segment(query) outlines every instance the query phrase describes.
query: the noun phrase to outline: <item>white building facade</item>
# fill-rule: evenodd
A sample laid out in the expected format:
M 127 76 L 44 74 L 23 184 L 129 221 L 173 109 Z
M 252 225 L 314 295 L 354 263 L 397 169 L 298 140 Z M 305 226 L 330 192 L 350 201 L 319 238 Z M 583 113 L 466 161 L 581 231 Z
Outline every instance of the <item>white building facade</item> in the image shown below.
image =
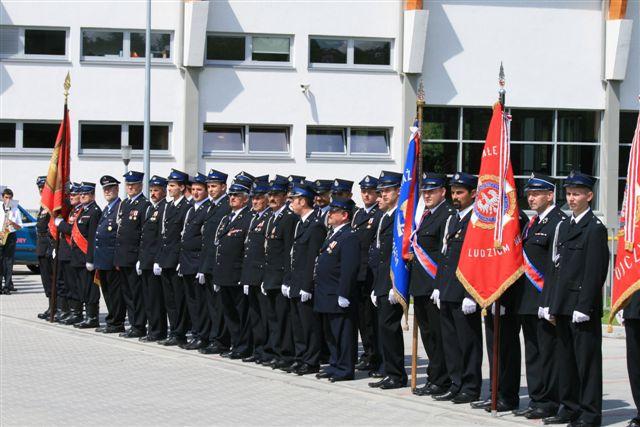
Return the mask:
M 423 79 L 427 105 L 424 124 L 425 168 L 451 174 L 457 170 L 477 173 L 492 104 L 497 100 L 497 73 L 502 61 L 507 77 L 507 105 L 512 115 L 512 162 L 520 183 L 535 170 L 563 179 L 572 168 L 600 177 L 596 210 L 612 228 L 615 224 L 632 133 L 638 113 L 640 86 L 640 37 L 638 1 L 427 1 L 219 1 L 152 1 L 151 173 L 166 176 L 172 166 L 192 174 L 216 168 L 232 175 L 243 170 L 255 175 L 294 174 L 316 179 L 344 178 L 358 181 L 366 174 L 377 175 L 382 170 L 401 170 L 410 126 L 414 118 L 417 84 Z M 68 71 L 72 82 L 70 99 L 72 179 L 97 182 L 102 174 L 122 175 L 121 145 L 133 145 L 133 157 L 129 169 L 142 170 L 142 130 L 143 126 L 145 2 L 105 1 L 64 2 L 52 0 L 44 2 L 14 1 L 0 4 L 0 184 L 11 187 L 26 208 L 38 207 L 35 176 L 45 174 L 62 110 L 62 84 Z

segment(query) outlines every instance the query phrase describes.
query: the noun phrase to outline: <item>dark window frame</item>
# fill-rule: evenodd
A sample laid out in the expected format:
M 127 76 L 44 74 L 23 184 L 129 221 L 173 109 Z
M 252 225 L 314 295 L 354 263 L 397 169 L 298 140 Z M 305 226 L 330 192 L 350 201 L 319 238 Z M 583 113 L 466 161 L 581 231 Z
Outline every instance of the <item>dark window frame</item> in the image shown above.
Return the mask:
M 395 66 L 395 39 L 387 38 L 379 38 L 373 37 L 369 38 L 341 36 L 313 35 L 309 35 L 307 52 L 308 54 L 308 69 L 344 69 L 383 70 L 393 71 Z M 313 40 L 343 40 L 347 42 L 346 63 L 318 62 L 312 62 L 311 48 Z M 356 63 L 355 56 L 355 46 L 356 42 L 375 42 L 388 43 L 389 47 L 389 64 L 376 64 Z
M 24 26 L 0 25 L 0 29 L 13 29 L 18 32 L 17 39 L 18 47 L 18 52 L 12 54 L 0 53 L 0 58 L 11 60 L 39 60 L 62 61 L 67 61 L 69 56 L 69 40 L 70 29 L 67 27 L 63 27 L 31 26 Z M 64 54 L 43 54 L 25 53 L 26 47 L 26 32 L 31 30 L 42 31 L 49 31 L 64 32 Z

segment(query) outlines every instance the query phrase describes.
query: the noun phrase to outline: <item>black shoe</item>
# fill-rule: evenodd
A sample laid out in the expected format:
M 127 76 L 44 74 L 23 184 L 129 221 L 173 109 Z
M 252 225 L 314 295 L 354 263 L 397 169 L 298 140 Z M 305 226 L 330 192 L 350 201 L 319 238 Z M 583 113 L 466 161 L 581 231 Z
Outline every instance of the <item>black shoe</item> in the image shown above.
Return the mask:
M 368 371 L 373 370 L 379 368 L 375 364 L 371 363 L 371 361 L 367 359 L 363 359 L 355 365 L 355 369 L 361 371 Z
M 455 404 L 461 404 L 470 403 L 478 400 L 479 396 L 478 395 L 470 394 L 465 392 L 461 392 L 450 401 Z
M 72 316 L 72 312 L 70 310 L 68 313 L 67 311 L 64 315 L 60 316 L 60 318 L 56 320 L 58 322 L 56 323 L 64 324 L 65 321 L 71 316 Z
M 308 364 L 304 364 L 298 368 L 295 372 L 297 375 L 301 376 L 315 373 L 319 373 L 319 367 L 317 366 L 312 366 Z
M 179 338 L 175 336 L 172 336 L 167 339 L 162 341 L 159 341 L 158 344 L 165 346 L 177 346 L 186 342 L 185 338 Z
M 327 372 L 319 372 L 314 376 L 318 379 L 327 379 L 331 377 L 331 374 Z
M 379 388 L 388 378 L 389 377 L 384 377 L 378 381 L 374 382 L 369 382 L 368 385 L 369 387 L 374 388 Z
M 524 414 L 524 417 L 528 419 L 542 419 L 550 417 L 552 417 L 558 412 L 540 408 L 535 408 L 530 412 L 526 414 Z
M 491 399 L 487 399 L 479 401 L 471 402 L 470 406 L 474 409 L 483 409 L 487 408 L 491 406 Z
M 523 409 L 517 409 L 512 411 L 512 414 L 517 417 L 519 416 L 523 416 L 523 417 L 531 413 L 536 409 L 531 407 L 527 407 Z
M 58 311 L 54 319 L 55 322 L 60 323 L 66 318 L 70 315 L 70 311 Z
M 350 381 L 354 379 L 354 377 L 352 376 L 339 377 L 331 376 L 329 379 L 329 381 L 333 383 L 338 382 L 346 381 Z
M 249 356 L 249 354 L 247 353 L 242 353 L 234 351 L 233 350 L 229 358 L 232 360 L 240 360 Z
M 147 336 L 140 337 L 139 340 L 141 342 L 155 342 L 166 339 L 167 338 L 161 338 L 149 335 L 145 335 Z
M 568 427 L 595 427 L 600 425 L 599 423 L 598 425 L 585 422 L 581 420 L 575 420 L 577 421 L 573 421 L 568 424 Z
M 82 322 L 75 325 L 73 326 L 80 329 L 91 329 L 96 328 L 100 325 L 99 324 L 98 320 L 95 318 L 87 318 Z
M 94 331 L 97 333 L 104 333 L 107 327 L 107 325 L 103 325 L 105 326 L 100 326 L 95 329 Z
M 564 414 L 561 415 L 559 414 L 554 416 L 548 417 L 543 419 L 543 424 L 547 425 L 560 424 L 567 424 L 574 421 L 576 417 Z
M 272 368 L 272 370 L 274 366 L 277 365 L 278 361 L 276 358 L 272 358 L 274 359 L 263 361 L 262 364 L 263 366 Z
M 247 363 L 255 363 L 260 361 L 260 359 L 258 357 L 254 355 L 251 355 L 242 359 L 242 362 Z
M 207 346 L 199 349 L 198 348 L 198 352 L 202 354 L 220 354 L 224 352 L 228 351 L 228 348 L 223 347 L 216 343 L 212 343 Z
M 627 427 L 640 427 L 640 417 L 636 417 L 636 418 L 631 419 L 628 424 Z
M 501 400 L 498 400 L 496 404 L 496 411 L 499 412 L 503 412 L 512 411 L 518 407 L 517 405 L 509 404 Z M 484 408 L 486 412 L 491 412 L 491 402 L 488 407 Z
M 188 350 L 197 350 L 208 346 L 208 342 L 198 338 L 196 338 L 191 341 L 182 347 L 183 349 Z
M 276 369 L 285 370 L 293 363 L 282 360 L 281 360 L 272 366 L 272 369 Z
M 120 333 L 119 336 L 125 338 L 140 338 L 146 335 L 145 334 L 144 332 L 134 328 L 130 328 L 128 331 Z
M 48 307 L 44 312 L 37 314 L 37 316 L 39 319 L 46 320 L 50 317 L 50 310 Z M 8 295 L 9 295 L 9 291 L 5 289 L 5 293 Z
M 443 394 L 447 392 L 449 388 L 430 383 L 428 383 L 424 386 L 416 389 L 412 391 L 414 395 L 418 396 L 439 395 Z
M 102 332 L 106 334 L 108 334 L 121 333 L 125 331 L 125 329 L 124 325 L 118 325 L 120 326 L 113 325 L 109 325 L 102 328 L 97 328 L 99 329 L 103 329 Z
M 371 378 L 381 378 L 379 379 L 385 378 L 385 374 L 384 376 L 379 370 L 372 370 L 368 372 L 368 376 Z
M 406 380 L 400 380 L 387 377 L 383 383 L 379 386 L 379 388 L 385 390 L 401 388 L 406 386 L 407 382 Z
M 305 364 L 304 363 L 297 361 L 295 361 L 290 365 L 282 370 L 288 373 L 293 373 L 303 366 Z
M 79 314 L 74 314 L 72 313 L 67 319 L 62 322 L 62 324 L 67 325 L 75 325 L 82 322 L 83 320 L 82 316 Z
M 458 393 L 451 390 L 450 390 L 442 394 L 436 395 L 432 395 L 433 399 L 437 401 L 450 401 L 454 399 L 458 394 Z

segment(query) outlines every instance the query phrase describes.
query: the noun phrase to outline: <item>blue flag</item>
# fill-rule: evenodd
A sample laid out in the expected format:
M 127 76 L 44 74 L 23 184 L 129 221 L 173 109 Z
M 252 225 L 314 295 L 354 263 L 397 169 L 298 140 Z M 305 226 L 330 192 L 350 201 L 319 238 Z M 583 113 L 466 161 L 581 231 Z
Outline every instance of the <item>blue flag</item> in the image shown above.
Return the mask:
M 415 228 L 415 214 L 419 197 L 419 186 L 418 167 L 420 143 L 419 123 L 416 121 L 411 129 L 411 136 L 408 147 L 398 202 L 398 207 L 395 213 L 393 245 L 391 260 L 391 277 L 394 291 L 401 305 L 407 312 L 409 300 L 409 268 L 408 263 L 411 246 L 411 235 Z

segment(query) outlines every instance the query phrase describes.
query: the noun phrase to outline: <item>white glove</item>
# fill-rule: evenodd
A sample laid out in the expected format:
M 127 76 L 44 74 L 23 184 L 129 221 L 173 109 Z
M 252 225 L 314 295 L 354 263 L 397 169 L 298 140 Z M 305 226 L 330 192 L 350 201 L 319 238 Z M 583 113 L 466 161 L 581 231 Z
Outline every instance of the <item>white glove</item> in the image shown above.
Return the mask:
M 160 276 L 162 272 L 162 268 L 160 267 L 158 263 L 154 263 L 153 268 L 153 274 L 157 276 Z
M 394 305 L 398 303 L 399 302 L 396 295 L 394 290 L 393 289 L 390 289 L 388 296 L 388 300 L 390 304 Z
M 135 268 L 136 270 L 137 275 L 142 275 L 142 271 L 140 267 L 140 261 L 137 261 Z
M 214 292 L 216 292 L 216 293 L 220 291 L 220 286 L 218 285 L 214 285 L 213 288 Z
M 545 316 L 544 317 L 545 312 L 543 307 L 538 307 L 538 317 L 539 319 L 543 319 Z
M 500 316 L 504 316 L 506 312 L 506 308 L 504 306 L 500 305 Z M 493 302 L 491 311 L 492 315 L 495 315 L 495 302 L 494 304 Z
M 282 285 L 281 288 L 282 295 L 288 298 L 290 298 L 290 287 L 285 285 Z
M 93 271 L 94 269 L 95 268 L 93 263 L 91 263 L 87 262 L 85 265 L 87 270 L 89 271 Z
M 440 309 L 440 293 L 438 289 L 437 289 L 433 291 L 431 296 L 430 299 L 433 303 L 434 304 Z
M 375 294 L 373 290 L 370 295 L 370 298 L 372 303 L 376 308 L 377 306 L 377 296 L 376 298 Z
M 345 308 L 349 307 L 350 303 L 350 302 L 348 299 L 341 296 L 339 296 L 338 299 L 338 304 L 341 308 Z
M 199 273 L 201 272 L 197 273 L 195 277 L 198 282 L 200 285 L 204 285 L 206 280 L 205 277 L 204 273 Z
M 554 316 L 550 314 L 549 307 L 544 307 L 543 310 L 543 316 L 547 321 L 552 322 L 556 319 L 555 318 Z
M 176 267 L 176 270 L 177 274 L 179 277 L 183 277 L 183 275 L 180 271 L 180 265 L 179 263 Z
M 54 248 L 52 251 L 52 259 L 55 259 L 56 255 L 56 251 Z
M 590 316 L 582 313 L 578 311 L 573 311 L 572 322 L 575 323 L 580 323 L 585 322 L 590 320 Z
M 243 291 L 244 295 L 248 295 L 249 293 L 249 285 L 243 285 Z
M 306 302 L 312 299 L 312 294 L 308 292 L 301 290 L 300 292 L 301 302 Z
M 267 293 L 264 288 L 264 283 L 261 283 L 260 289 L 261 287 L 261 293 L 266 296 L 267 294 Z
M 475 301 L 469 298 L 465 297 L 462 302 L 461 306 L 462 310 L 465 315 L 469 315 L 475 313 L 477 309 L 477 305 Z
M 619 310 L 616 314 L 615 317 L 617 321 L 620 325 L 624 325 L 624 319 L 623 310 Z
M 54 220 L 54 224 L 57 226 L 64 220 L 60 217 L 56 217 Z

